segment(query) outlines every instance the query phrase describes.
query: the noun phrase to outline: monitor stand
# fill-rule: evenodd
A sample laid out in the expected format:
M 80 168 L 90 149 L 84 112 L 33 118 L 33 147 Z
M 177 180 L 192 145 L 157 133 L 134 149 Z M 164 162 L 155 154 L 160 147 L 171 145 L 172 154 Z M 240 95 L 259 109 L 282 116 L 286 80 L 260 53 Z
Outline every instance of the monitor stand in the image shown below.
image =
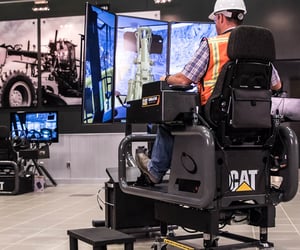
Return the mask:
M 46 176 L 54 186 L 58 186 L 56 182 L 44 166 L 38 163 L 37 159 L 45 159 L 50 157 L 49 150 L 49 145 L 47 144 L 43 146 L 40 147 L 37 143 L 34 147 L 32 146 L 29 148 L 25 149 L 21 149 L 19 152 L 19 156 L 24 159 L 32 161 L 33 164 L 28 165 L 26 169 L 26 171 L 30 171 L 34 172 L 35 169 L 41 176 Z

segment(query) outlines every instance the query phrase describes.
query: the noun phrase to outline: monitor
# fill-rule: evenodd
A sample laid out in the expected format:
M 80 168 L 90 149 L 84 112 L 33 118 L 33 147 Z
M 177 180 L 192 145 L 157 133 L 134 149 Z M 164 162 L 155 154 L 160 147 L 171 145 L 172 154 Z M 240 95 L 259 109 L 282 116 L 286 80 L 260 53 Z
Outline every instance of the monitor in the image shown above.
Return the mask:
M 83 124 L 93 124 L 119 122 L 126 122 L 126 106 L 128 101 L 141 98 L 141 87 L 142 83 L 157 81 L 160 77 L 166 73 L 167 66 L 168 30 L 168 22 L 137 17 L 129 16 L 116 15 L 93 5 L 87 3 L 86 7 L 85 30 L 85 65 L 84 90 L 82 110 L 82 118 Z
M 216 35 L 215 23 L 177 22 L 169 23 L 171 22 L 132 16 L 118 15 L 109 12 L 97 6 L 87 3 L 86 5 L 85 28 L 85 72 L 83 93 L 82 118 L 83 124 L 98 124 L 103 123 L 126 122 L 126 111 L 128 102 L 141 99 L 142 91 L 142 85 L 146 83 L 159 81 L 161 76 L 171 73 L 179 72 L 190 59 L 197 49 L 202 38 Z
M 114 121 L 125 122 L 126 120 L 126 103 L 133 100 L 141 99 L 142 91 L 142 85 L 146 83 L 157 81 L 159 80 L 161 76 L 166 74 L 168 53 L 168 22 L 164 21 L 143 18 L 130 16 L 126 16 L 118 15 L 117 32 L 116 57 L 115 86 L 115 104 L 114 102 L 115 112 Z
M 114 94 L 113 87 L 115 63 L 115 35 L 116 15 L 108 12 L 96 6 L 86 3 L 85 28 L 85 53 L 84 80 L 82 114 L 83 124 L 105 123 L 113 121 L 113 106 Z
M 11 135 L 12 139 L 16 139 L 17 137 L 22 138 L 31 143 L 40 143 L 38 142 L 47 143 L 58 142 L 59 133 L 58 132 L 58 113 L 55 111 L 43 111 L 39 112 L 10 112 L 10 121 Z
M 195 22 L 174 22 L 169 25 L 171 26 L 170 31 L 170 40 L 169 71 L 170 75 L 181 71 L 185 65 L 192 57 L 198 48 L 201 41 L 204 37 L 211 37 L 217 35 L 215 23 Z

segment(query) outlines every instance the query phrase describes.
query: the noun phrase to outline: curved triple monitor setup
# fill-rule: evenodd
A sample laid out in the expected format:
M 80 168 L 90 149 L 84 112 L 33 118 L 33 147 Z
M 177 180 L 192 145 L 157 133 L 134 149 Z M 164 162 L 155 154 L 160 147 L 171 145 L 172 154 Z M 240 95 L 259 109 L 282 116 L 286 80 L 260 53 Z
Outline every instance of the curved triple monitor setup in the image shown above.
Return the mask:
M 117 15 L 90 4 L 86 4 L 85 33 L 85 63 L 84 92 L 82 110 L 82 124 L 88 124 L 110 123 L 117 122 L 126 122 L 126 109 L 128 101 L 140 99 L 142 85 L 145 83 L 159 81 L 160 77 L 168 73 L 172 74 L 182 70 L 183 66 L 192 56 L 198 47 L 202 38 L 216 35 L 215 23 L 199 22 L 170 22 L 133 16 Z

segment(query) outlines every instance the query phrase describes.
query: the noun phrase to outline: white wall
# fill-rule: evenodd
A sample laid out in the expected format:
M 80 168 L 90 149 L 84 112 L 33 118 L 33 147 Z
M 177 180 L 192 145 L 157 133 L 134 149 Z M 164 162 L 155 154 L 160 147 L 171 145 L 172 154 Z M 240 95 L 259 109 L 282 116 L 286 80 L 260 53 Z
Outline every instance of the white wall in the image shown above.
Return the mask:
M 45 167 L 57 183 L 89 183 L 93 182 L 96 183 L 108 180 L 108 176 L 105 171 L 106 168 L 118 167 L 118 149 L 120 141 L 124 138 L 124 133 L 101 133 L 99 134 L 60 134 L 59 143 L 53 143 L 50 147 L 50 158 L 41 160 L 38 162 L 44 162 Z M 70 167 L 66 167 L 68 162 L 70 163 Z

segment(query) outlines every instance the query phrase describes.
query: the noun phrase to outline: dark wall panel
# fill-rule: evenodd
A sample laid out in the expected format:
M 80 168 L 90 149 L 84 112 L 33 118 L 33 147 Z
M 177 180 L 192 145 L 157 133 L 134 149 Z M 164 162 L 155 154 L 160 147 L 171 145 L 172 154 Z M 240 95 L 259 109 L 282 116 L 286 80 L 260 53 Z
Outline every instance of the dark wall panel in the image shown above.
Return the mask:
M 296 24 L 299 23 L 300 18 L 298 12 L 300 8 L 300 2 L 291 0 L 286 1 L 276 0 L 271 1 L 269 0 L 262 1 L 258 0 L 245 1 L 248 5 L 248 13 L 246 23 L 263 26 L 268 28 L 272 30 L 275 39 L 276 51 L 278 59 L 285 59 L 300 58 L 300 49 L 299 45 L 300 39 L 300 26 Z

